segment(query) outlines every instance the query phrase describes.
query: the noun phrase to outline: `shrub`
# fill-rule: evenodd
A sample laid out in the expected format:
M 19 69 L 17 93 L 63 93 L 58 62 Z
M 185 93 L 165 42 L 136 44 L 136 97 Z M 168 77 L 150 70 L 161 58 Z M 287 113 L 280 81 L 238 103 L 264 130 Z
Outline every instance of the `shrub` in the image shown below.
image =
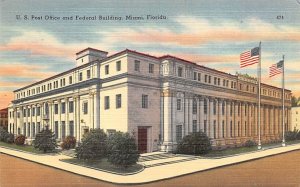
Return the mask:
M 4 141 L 2 142 L 6 141 L 6 136 L 7 138 L 8 133 L 1 125 L 0 128 L 0 141 Z
M 102 129 L 91 129 L 90 132 L 86 133 L 83 137 L 82 139 L 82 143 L 79 143 L 79 144 L 75 151 L 76 153 L 76 157 L 79 159 L 100 159 L 106 156 L 106 144 L 107 136 Z
M 292 141 L 297 139 L 298 135 L 298 130 L 293 130 L 295 131 L 289 131 L 285 132 L 285 140 L 288 141 Z
M 14 143 L 14 134 L 10 133 L 8 133 L 5 140 L 6 143 Z
M 244 144 L 245 147 L 252 147 L 257 145 L 255 141 L 251 140 L 247 140 Z
M 38 133 L 37 133 L 34 141 L 33 142 L 34 148 L 43 151 L 44 153 L 49 152 L 50 152 L 54 151 L 57 146 L 56 139 L 55 141 L 55 136 L 53 132 L 47 128 L 45 129 L 44 129 Z
M 210 139 L 208 137 L 205 132 L 200 131 L 200 132 L 193 133 L 183 137 L 182 141 L 179 142 L 177 146 L 177 153 L 186 154 L 192 154 L 196 155 L 201 154 L 205 154 L 209 152 L 212 148 L 211 147 Z
M 22 135 L 18 135 L 15 139 L 15 144 L 18 145 L 24 145 L 24 144 L 26 137 L 25 136 L 21 134 Z
M 75 148 L 76 144 L 76 138 L 72 136 L 67 136 L 63 141 L 61 145 L 61 148 L 64 149 L 71 149 Z
M 113 134 L 108 138 L 107 146 L 108 148 L 108 161 L 117 166 L 119 166 L 125 168 L 132 165 L 136 164 L 140 156 L 139 152 L 138 152 L 136 143 L 135 142 L 135 138 L 128 133 L 117 132 Z

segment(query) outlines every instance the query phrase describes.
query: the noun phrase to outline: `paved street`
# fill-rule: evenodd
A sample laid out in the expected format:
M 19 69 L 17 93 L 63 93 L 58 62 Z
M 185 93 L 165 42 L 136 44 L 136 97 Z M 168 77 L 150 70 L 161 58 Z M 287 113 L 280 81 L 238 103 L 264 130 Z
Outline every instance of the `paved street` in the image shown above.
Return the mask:
M 300 186 L 300 150 L 278 155 L 238 164 L 219 168 L 175 178 L 147 184 L 143 185 L 148 187 L 157 186 L 229 186 Z M 112 184 L 74 174 L 64 171 L 45 166 L 28 161 L 3 154 L 0 155 L 0 167 L 1 171 L 0 176 L 1 186 L 51 186 L 118 186 L 113 184 Z

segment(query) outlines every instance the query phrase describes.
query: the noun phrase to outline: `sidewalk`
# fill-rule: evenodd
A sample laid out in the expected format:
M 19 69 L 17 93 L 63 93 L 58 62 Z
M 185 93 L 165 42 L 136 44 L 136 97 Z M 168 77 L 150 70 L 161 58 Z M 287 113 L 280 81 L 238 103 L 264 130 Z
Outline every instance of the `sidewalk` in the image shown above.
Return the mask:
M 0 147 L 0 152 L 3 153 L 21 158 L 52 167 L 89 177 L 112 183 L 123 184 L 135 184 L 146 183 L 179 176 L 224 166 L 238 163 L 246 161 L 265 157 L 295 150 L 300 150 L 300 144 L 296 144 L 285 147 L 281 147 L 260 151 L 229 157 L 218 159 L 205 159 L 199 158 L 188 161 L 153 167 L 145 168 L 142 172 L 132 175 L 126 176 L 122 176 L 108 173 L 78 166 L 59 161 L 59 159 L 65 159 L 70 157 L 63 155 L 34 155 L 27 153 L 21 152 Z

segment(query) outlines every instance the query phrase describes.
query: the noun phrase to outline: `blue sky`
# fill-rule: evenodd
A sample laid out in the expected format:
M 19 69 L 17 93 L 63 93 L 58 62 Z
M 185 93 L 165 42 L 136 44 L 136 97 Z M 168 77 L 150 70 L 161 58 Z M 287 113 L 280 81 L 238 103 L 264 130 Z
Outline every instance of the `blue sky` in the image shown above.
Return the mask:
M 270 79 L 268 75 L 268 67 L 281 59 L 284 53 L 286 60 L 286 87 L 292 90 L 295 95 L 300 96 L 300 3 L 296 0 L 286 0 L 240 1 L 236 0 L 192 1 L 87 1 L 29 1 L 1 0 L 0 5 L 1 9 L 0 62 L 1 67 L 0 74 L 0 106 L 5 107 L 12 98 L 12 91 L 23 86 L 69 69 L 75 66 L 75 53 L 87 47 L 92 47 L 107 51 L 111 54 L 127 48 L 158 56 L 169 54 L 190 60 L 206 66 L 234 74 L 236 71 L 256 76 L 256 66 L 242 69 L 239 68 L 239 53 L 258 45 L 259 41 L 262 41 L 262 81 L 275 86 L 280 86 L 280 76 Z M 45 17 L 46 15 L 59 17 L 70 16 L 120 16 L 124 18 L 128 15 L 145 17 L 149 14 L 166 16 L 167 20 L 148 20 L 96 21 L 34 20 L 16 20 L 16 15 L 39 16 Z

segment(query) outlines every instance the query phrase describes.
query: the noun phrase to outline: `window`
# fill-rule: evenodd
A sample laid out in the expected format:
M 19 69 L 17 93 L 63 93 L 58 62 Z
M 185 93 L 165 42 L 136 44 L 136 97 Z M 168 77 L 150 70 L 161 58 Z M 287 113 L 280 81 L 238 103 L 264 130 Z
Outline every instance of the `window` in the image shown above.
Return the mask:
M 35 116 L 35 108 L 32 108 L 32 116 Z
M 238 103 L 238 117 L 240 114 L 240 103 Z
M 65 86 L 65 78 L 63 78 L 63 86 Z M 51 83 L 50 85 L 50 90 L 51 88 Z
M 110 105 L 109 96 L 105 96 L 105 102 L 104 106 L 105 104 L 105 109 L 109 109 L 110 107 Z
M 178 67 L 178 76 L 180 77 L 184 76 L 182 75 L 183 71 L 182 67 Z
M 105 65 L 105 75 L 108 75 L 109 73 L 109 65 Z
M 225 135 L 225 123 L 223 119 L 222 124 L 222 136 L 224 139 Z
M 69 76 L 69 84 L 72 84 L 72 76 Z
M 121 94 L 117 94 L 116 97 L 116 108 L 121 108 Z
M 140 71 L 140 61 L 136 60 L 135 59 L 134 68 L 135 71 Z
M 214 85 L 218 84 L 217 83 L 217 79 L 218 78 L 214 77 Z
M 214 138 L 215 140 L 217 136 L 216 125 L 216 120 L 214 120 L 213 123 L 213 128 L 214 134 Z
M 223 79 L 223 86 L 226 86 L 226 81 L 227 80 Z
M 192 132 L 195 133 L 193 132 L 197 132 L 197 120 L 193 120 Z
M 218 78 L 218 85 L 220 85 L 220 78 Z
M 181 110 L 181 99 L 177 99 L 177 110 Z
M 233 112 L 233 104 L 231 102 L 230 107 L 230 116 L 232 116 Z
M 225 102 L 223 100 L 222 105 L 222 115 L 225 115 Z
M 26 132 L 26 123 L 24 123 L 23 126 L 23 133 L 25 137 L 27 133 Z
M 65 131 L 66 131 L 65 125 L 65 121 L 61 121 L 61 138 L 64 139 L 66 135 Z
M 35 137 L 36 132 L 35 131 L 35 123 L 33 121 L 32 126 L 32 137 Z
M 208 83 L 211 83 L 211 76 L 208 76 Z
M 75 102 L 71 101 L 69 103 L 69 113 L 73 113 L 74 109 L 74 103 Z
M 121 61 L 117 61 L 116 64 L 116 71 L 121 71 Z
M 148 95 L 142 95 L 142 108 L 148 108 Z
M 31 132 L 30 123 L 28 123 L 28 130 L 27 128 L 28 131 L 27 136 L 30 137 L 31 136 Z
M 87 79 L 90 79 L 91 75 L 91 71 L 89 70 L 87 70 Z
M 194 76 L 193 79 L 196 80 L 197 80 L 197 74 L 198 73 L 194 72 Z
M 197 114 L 197 101 L 198 100 L 194 99 L 193 100 L 192 108 L 193 114 Z
M 207 120 L 204 120 L 204 133 L 207 133 Z
M 79 75 L 79 81 L 82 81 L 82 72 L 80 72 Z
M 58 121 L 55 121 L 55 126 L 54 131 L 55 135 L 55 139 L 58 139 Z
M 176 128 L 176 140 L 177 142 L 181 141 L 182 137 L 182 125 L 177 125 Z
M 149 73 L 154 73 L 154 64 L 149 64 Z
M 230 136 L 233 137 L 233 130 L 232 121 L 230 121 Z
M 217 104 L 215 100 L 213 102 L 213 114 L 216 115 L 216 112 L 217 108 L 216 110 L 217 106 L 216 107 Z
M 205 75 L 205 84 L 208 80 L 208 75 Z
M 54 114 L 58 114 L 58 104 L 55 104 L 54 107 Z
M 201 73 L 198 73 L 198 81 L 201 81 Z
M 37 122 L 37 131 L 35 132 L 39 133 L 41 131 L 40 126 L 40 122 Z
M 30 117 L 30 109 L 27 109 L 27 116 Z
M 40 116 L 40 106 L 36 108 L 36 112 L 37 116 Z
M 65 102 L 62 102 L 61 105 L 61 114 L 65 114 Z
M 206 99 L 204 99 L 204 114 L 208 114 L 207 113 L 208 108 L 207 107 L 208 103 Z
M 84 114 L 88 114 L 88 102 L 84 102 L 83 105 L 83 112 Z
M 69 121 L 69 134 L 70 136 L 74 136 L 74 121 Z

